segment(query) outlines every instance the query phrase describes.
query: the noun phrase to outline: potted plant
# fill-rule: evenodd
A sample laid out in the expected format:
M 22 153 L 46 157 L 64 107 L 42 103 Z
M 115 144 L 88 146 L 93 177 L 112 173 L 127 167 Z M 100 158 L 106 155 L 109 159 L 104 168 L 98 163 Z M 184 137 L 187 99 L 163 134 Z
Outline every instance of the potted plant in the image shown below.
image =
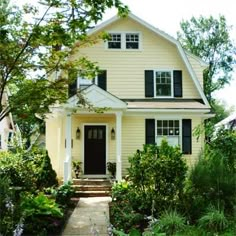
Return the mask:
M 76 177 L 78 179 L 80 174 L 82 173 L 82 162 L 80 161 L 73 161 L 73 170 Z
M 113 178 L 115 178 L 116 170 L 116 162 L 107 162 L 107 169 Z

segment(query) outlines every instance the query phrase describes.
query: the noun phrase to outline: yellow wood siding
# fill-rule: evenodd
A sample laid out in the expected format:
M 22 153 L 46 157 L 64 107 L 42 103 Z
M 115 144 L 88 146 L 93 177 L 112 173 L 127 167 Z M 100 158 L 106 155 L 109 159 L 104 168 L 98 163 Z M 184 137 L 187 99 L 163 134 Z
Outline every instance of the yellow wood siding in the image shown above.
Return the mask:
M 193 57 L 192 56 L 188 56 L 188 59 L 195 73 L 197 78 L 200 83 L 200 84 L 203 89 L 203 72 L 204 68 L 205 67 L 201 66 L 200 62 Z
M 122 173 L 123 175 L 127 174 L 127 167 L 129 167 L 128 157 L 134 154 L 139 148 L 141 151 L 145 142 L 145 119 L 142 117 L 123 117 L 122 134 Z
M 54 169 L 59 177 L 62 177 L 63 175 L 64 168 L 63 164 L 65 159 L 65 146 L 64 148 L 65 142 L 65 120 L 62 116 L 61 118 L 50 118 L 46 120 L 46 148 L 48 151 L 49 157 L 51 158 L 51 162 Z
M 183 70 L 183 97 L 186 98 L 201 98 L 200 97 L 183 63 L 176 46 L 142 26 L 130 19 L 122 19 L 106 28 L 104 29 L 107 31 L 124 31 L 128 32 L 131 31 L 135 32 L 136 31 L 141 33 L 141 50 L 114 50 L 106 49 L 106 44 L 102 41 L 88 48 L 81 48 L 75 57 L 86 56 L 92 61 L 97 62 L 101 69 L 107 69 L 107 90 L 120 98 L 144 98 L 144 70 L 158 69 Z

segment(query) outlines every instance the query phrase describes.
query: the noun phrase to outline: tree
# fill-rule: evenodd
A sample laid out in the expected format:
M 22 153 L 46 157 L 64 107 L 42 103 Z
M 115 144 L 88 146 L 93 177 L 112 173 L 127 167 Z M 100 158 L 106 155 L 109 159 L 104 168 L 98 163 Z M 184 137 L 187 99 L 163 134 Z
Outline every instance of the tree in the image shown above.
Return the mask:
M 182 32 L 177 32 L 177 37 L 181 44 L 186 50 L 195 55 L 200 57 L 210 65 L 204 72 L 204 91 L 210 103 L 213 101 L 212 97 L 212 93 L 217 90 L 223 88 L 225 84 L 229 83 L 231 79 L 231 73 L 236 60 L 232 57 L 235 53 L 235 47 L 230 37 L 230 31 L 231 27 L 228 26 L 226 20 L 224 16 L 219 16 L 219 19 L 214 18 L 211 16 L 208 18 L 201 16 L 198 18 L 193 17 L 188 21 L 182 21 L 180 24 Z
M 80 46 L 85 44 L 89 45 L 104 37 L 102 36 L 91 39 L 86 35 L 87 30 L 91 28 L 100 20 L 101 20 L 106 9 L 114 7 L 117 9 L 120 16 L 125 16 L 128 12 L 128 8 L 118 0 L 45 0 L 39 1 L 37 6 L 25 5 L 21 8 L 10 5 L 10 0 L 2 0 L 0 3 L 0 105 L 0 121 L 11 111 L 23 126 L 31 125 L 38 122 L 37 114 L 42 116 L 49 111 L 49 106 L 57 102 L 65 102 L 67 98 L 67 92 L 65 88 L 72 81 L 59 72 L 74 69 L 81 75 L 85 75 L 92 78 L 98 71 L 97 65 L 86 58 L 81 58 L 72 62 L 68 59 L 76 52 L 78 52 Z M 3 100 L 8 88 L 11 92 L 7 103 Z M 25 20 L 26 14 L 31 16 L 30 23 Z M 54 74 L 61 76 L 56 76 L 56 79 L 51 79 Z M 27 131 L 24 135 L 28 135 Z M 40 12 L 38 8 L 40 5 Z M 40 15 L 41 17 L 34 17 Z

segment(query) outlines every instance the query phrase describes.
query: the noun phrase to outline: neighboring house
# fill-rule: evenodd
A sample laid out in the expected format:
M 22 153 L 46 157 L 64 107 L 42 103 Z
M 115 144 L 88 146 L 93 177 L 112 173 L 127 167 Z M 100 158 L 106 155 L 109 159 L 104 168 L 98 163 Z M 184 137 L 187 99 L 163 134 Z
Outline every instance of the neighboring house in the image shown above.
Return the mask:
M 0 122 L 0 150 L 4 150 L 4 151 L 8 150 L 11 146 L 13 139 L 14 135 L 16 132 L 17 127 L 14 123 L 13 121 L 12 114 L 10 113 L 4 117 Z M 3 104 L 7 104 L 8 97 L 7 92 L 4 92 L 3 97 L 2 105 Z
M 52 108 L 52 114 L 48 115 L 46 122 L 46 144 L 53 166 L 59 177 L 64 177 L 64 181 L 71 179 L 72 172 L 71 162 L 79 159 L 82 163 L 84 177 L 103 177 L 107 175 L 106 162 L 116 162 L 117 170 L 116 177 L 119 181 L 127 173 L 126 169 L 129 165 L 128 157 L 133 154 L 146 143 L 160 143 L 164 136 L 171 145 L 179 145 L 189 165 L 193 165 L 197 161 L 199 153 L 204 145 L 204 135 L 199 140 L 192 135 L 193 129 L 211 116 L 208 102 L 203 92 L 203 70 L 208 66 L 200 59 L 184 51 L 177 40 L 130 13 L 127 18 L 114 17 L 91 30 L 88 34 L 94 36 L 102 32 L 110 33 L 110 39 L 105 42 L 101 40 L 94 45 L 88 47 L 79 48 L 78 53 L 74 58 L 86 55 L 90 60 L 98 63 L 101 73 L 93 80 L 88 80 L 84 78 L 78 78 L 76 83 L 77 89 L 83 89 L 83 94 L 91 104 L 97 107 L 107 107 L 111 108 L 103 113 L 94 113 L 79 106 L 75 88 L 70 90 L 70 97 L 67 104 L 62 104 Z
M 216 124 L 215 127 L 216 131 L 220 129 L 221 128 L 229 129 L 234 130 L 236 130 L 236 113 L 233 113 L 233 114 L 224 119 Z

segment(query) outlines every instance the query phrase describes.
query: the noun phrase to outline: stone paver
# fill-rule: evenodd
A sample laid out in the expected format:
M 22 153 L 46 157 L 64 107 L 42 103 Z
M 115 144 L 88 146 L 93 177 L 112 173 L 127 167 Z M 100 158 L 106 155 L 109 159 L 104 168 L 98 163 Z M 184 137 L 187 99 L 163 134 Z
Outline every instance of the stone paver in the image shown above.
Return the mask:
M 86 198 L 80 198 L 79 202 L 69 219 L 64 231 L 63 230 L 62 236 L 77 236 L 75 235 L 84 236 L 89 236 L 96 235 L 91 232 L 94 230 L 98 231 L 98 236 L 103 236 L 108 235 L 107 230 L 109 219 L 109 209 L 108 204 L 112 199 L 109 197 L 90 197 Z

